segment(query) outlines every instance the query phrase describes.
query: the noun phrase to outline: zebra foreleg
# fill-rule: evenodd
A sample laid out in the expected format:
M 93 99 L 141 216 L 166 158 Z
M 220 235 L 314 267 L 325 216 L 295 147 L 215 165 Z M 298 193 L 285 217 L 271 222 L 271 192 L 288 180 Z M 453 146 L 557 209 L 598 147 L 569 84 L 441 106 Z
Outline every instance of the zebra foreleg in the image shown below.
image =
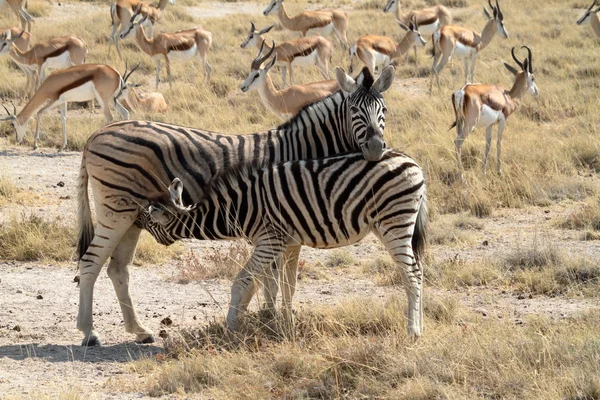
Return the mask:
M 284 259 L 284 270 L 281 275 L 282 309 L 284 328 L 288 335 L 293 335 L 294 322 L 292 306 L 292 302 L 296 287 L 297 277 L 297 270 L 301 246 L 289 246 Z
M 132 261 L 141 231 L 141 229 L 135 226 L 131 226 L 122 238 L 112 254 L 110 262 L 108 266 L 107 273 L 112 282 L 122 311 L 126 332 L 135 334 L 137 343 L 153 343 L 155 340 L 152 331 L 142 325 L 139 320 L 129 290 L 129 274 L 128 265 Z

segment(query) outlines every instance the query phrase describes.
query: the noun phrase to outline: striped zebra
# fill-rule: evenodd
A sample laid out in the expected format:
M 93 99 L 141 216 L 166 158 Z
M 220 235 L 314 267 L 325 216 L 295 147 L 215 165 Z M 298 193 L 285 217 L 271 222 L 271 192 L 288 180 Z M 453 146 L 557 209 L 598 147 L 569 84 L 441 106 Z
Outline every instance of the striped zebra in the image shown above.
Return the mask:
M 138 342 L 149 343 L 154 341 L 153 332 L 140 323 L 129 292 L 129 276 L 128 265 L 132 260 L 141 230 L 147 222 L 144 212 L 148 204 L 147 200 L 163 192 L 176 176 L 185 184 L 183 199 L 188 205 L 201 198 L 205 187 L 215 175 L 223 171 L 249 164 L 264 165 L 285 161 L 320 157 L 360 150 L 366 159 L 379 160 L 386 147 L 383 136 L 386 108 L 382 93 L 389 89 L 394 79 L 394 68 L 384 69 L 376 81 L 366 68 L 354 80 L 341 69 L 336 69 L 336 77 L 341 90 L 330 96 L 305 108 L 278 128 L 264 132 L 246 135 L 227 135 L 196 129 L 155 122 L 137 121 L 123 121 L 108 125 L 93 134 L 84 148 L 78 186 L 79 262 L 78 267 L 80 294 L 77 326 L 84 334 L 83 345 L 100 345 L 98 333 L 94 330 L 92 313 L 94 284 L 106 260 L 111 257 L 107 271 L 115 289 L 122 312 L 126 331 L 135 334 Z M 97 222 L 94 230 L 89 203 L 88 180 L 93 194 Z
M 284 254 L 291 247 L 307 246 L 324 249 L 350 245 L 372 232 L 380 239 L 402 272 L 404 286 L 408 297 L 408 335 L 419 336 L 422 331 L 422 258 L 425 244 L 426 202 L 426 188 L 422 169 L 411 158 L 396 150 L 388 150 L 380 162 L 368 161 L 359 153 L 308 160 L 292 161 L 260 168 L 249 167 L 225 173 L 208 186 L 201 201 L 186 209 L 182 204 L 183 184 L 176 178 L 166 193 L 151 201 L 149 212 L 152 218 L 175 238 L 193 237 L 206 240 L 246 238 L 255 246 L 250 258 L 235 279 L 231 291 L 231 302 L 226 323 L 231 330 L 236 328 L 239 311 L 245 310 L 252 295 L 254 277 L 269 277 L 274 289 L 266 305 L 274 310 L 278 279 L 269 266 L 274 261 L 277 269 L 281 270 Z M 286 269 L 282 287 L 284 321 L 290 324 L 292 317 L 291 303 L 296 281 L 296 267 Z

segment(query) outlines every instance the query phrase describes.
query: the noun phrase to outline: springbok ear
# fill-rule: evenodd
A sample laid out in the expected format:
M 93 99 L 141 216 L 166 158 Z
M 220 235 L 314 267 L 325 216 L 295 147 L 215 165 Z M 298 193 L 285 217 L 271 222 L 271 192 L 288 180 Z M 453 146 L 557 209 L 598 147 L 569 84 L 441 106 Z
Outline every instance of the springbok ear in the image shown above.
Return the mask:
M 275 54 L 273 58 L 271 60 L 266 66 L 265 69 L 264 67 L 265 71 L 267 71 L 271 69 L 276 62 L 277 60 L 277 54 Z
M 505 62 L 503 62 L 503 64 L 508 71 L 515 75 L 518 73 L 517 69 L 512 66 L 509 64 Z
M 183 184 L 179 178 L 175 178 L 169 186 L 168 190 L 170 194 L 173 205 L 179 208 L 184 208 L 182 200 L 183 188 Z
M 383 69 L 383 70 L 378 78 L 373 85 L 373 88 L 377 90 L 378 92 L 382 93 L 388 90 L 391 86 L 393 82 L 395 75 L 395 68 L 390 65 Z
M 352 93 L 357 89 L 358 85 L 352 77 L 346 74 L 342 68 L 338 66 L 335 70 L 336 74 L 336 78 L 338 85 L 343 92 Z
M 269 32 L 275 25 L 271 25 L 271 26 L 264 28 L 260 31 L 259 30 L 259 35 L 261 35 Z
M 484 4 L 483 9 L 485 15 L 488 19 L 492 19 L 493 17 L 490 13 L 488 9 L 487 9 Z
M 397 23 L 400 28 L 406 31 L 408 31 L 410 28 L 402 22 L 398 20 L 396 20 Z

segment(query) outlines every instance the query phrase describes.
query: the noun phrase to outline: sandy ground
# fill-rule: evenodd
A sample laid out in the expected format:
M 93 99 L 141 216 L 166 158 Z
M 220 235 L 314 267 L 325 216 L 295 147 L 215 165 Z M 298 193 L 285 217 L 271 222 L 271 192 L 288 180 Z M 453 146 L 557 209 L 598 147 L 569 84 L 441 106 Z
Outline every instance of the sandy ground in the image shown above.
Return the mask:
M 5 262 L 0 262 L 0 393 L 36 398 L 45 393 L 84 392 L 93 398 L 130 398 L 132 393 L 111 392 L 124 381 L 141 379 L 125 365 L 130 360 L 153 355 L 162 351 L 161 343 L 139 346 L 133 343 L 133 337 L 124 332 L 121 313 L 109 279 L 103 272 L 96 285 L 95 304 L 95 324 L 102 337 L 104 347 L 87 349 L 79 346 L 81 335 L 75 328 L 79 291 L 73 282 L 75 263 L 61 264 Z M 575 254 L 586 255 L 596 259 L 600 258 L 600 243 L 580 241 L 580 233 L 556 228 L 556 221 L 579 204 L 572 202 L 564 202 L 548 207 L 496 210 L 491 218 L 481 219 L 482 229 L 470 232 L 470 244 L 448 246 L 430 246 L 435 262 L 456 258 L 467 260 L 493 259 L 518 246 L 529 247 L 535 242 L 560 246 Z M 202 324 L 225 315 L 229 297 L 229 281 L 219 280 L 182 284 L 176 283 L 177 262 L 161 266 L 132 267 L 132 291 L 141 319 L 156 333 L 160 332 L 162 319 L 169 316 L 173 321 L 172 330 Z M 30 206 L 8 205 L 0 209 L 0 222 L 19 213 L 35 213 L 49 219 L 60 215 L 64 221 L 74 221 L 76 204 L 74 198 L 80 154 L 75 152 L 56 153 L 54 149 L 30 150 L 26 148 L 2 145 L 0 153 L 0 173 L 23 189 L 39 194 L 44 202 Z M 440 294 L 457 297 L 467 308 L 491 317 L 504 318 L 511 323 L 519 323 L 525 314 L 546 314 L 553 318 L 561 318 L 592 308 L 600 307 L 598 300 L 518 296 L 509 290 L 472 288 L 460 292 L 446 291 Z M 306 278 L 300 281 L 295 303 L 296 308 L 309 307 L 315 304 L 333 304 L 349 297 L 382 297 L 398 292 L 399 288 L 382 288 L 362 274 L 360 266 L 323 271 L 321 279 Z M 382 255 L 385 251 L 374 237 L 369 236 L 359 244 L 347 248 L 357 261 Z M 329 252 L 304 249 L 300 258 L 312 266 L 327 259 Z M 228 242 L 189 242 L 184 245 L 202 255 L 209 248 L 228 247 Z

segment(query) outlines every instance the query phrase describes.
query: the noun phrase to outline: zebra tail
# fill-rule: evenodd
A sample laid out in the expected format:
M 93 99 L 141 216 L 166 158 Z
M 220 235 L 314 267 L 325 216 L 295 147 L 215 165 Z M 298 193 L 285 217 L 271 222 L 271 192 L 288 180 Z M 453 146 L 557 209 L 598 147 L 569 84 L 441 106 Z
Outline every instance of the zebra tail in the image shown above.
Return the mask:
M 415 228 L 413 233 L 411 245 L 415 256 L 416 262 L 420 264 L 425 254 L 426 240 L 426 227 L 428 210 L 427 207 L 427 199 L 424 193 L 422 201 L 420 205 L 415 224 Z
M 94 236 L 94 228 L 91 215 L 88 190 L 88 180 L 89 178 L 86 167 L 86 157 L 84 151 L 78 182 L 77 194 L 78 204 L 78 224 L 79 230 L 77 250 L 78 258 L 79 259 L 85 254 Z

